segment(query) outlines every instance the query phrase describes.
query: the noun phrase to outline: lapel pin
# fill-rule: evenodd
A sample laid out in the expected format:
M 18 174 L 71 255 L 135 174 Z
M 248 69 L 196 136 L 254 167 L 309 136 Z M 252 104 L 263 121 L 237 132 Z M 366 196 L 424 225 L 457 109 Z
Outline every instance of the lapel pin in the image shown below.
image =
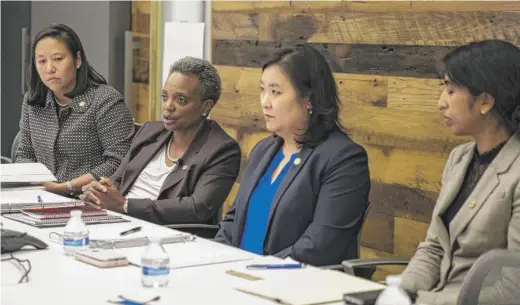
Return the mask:
M 187 170 L 188 166 L 187 165 L 183 165 L 182 168 L 182 170 Z
M 294 162 L 295 165 L 299 165 L 301 163 L 301 159 L 299 157 L 295 159 Z
M 476 204 L 475 200 L 469 200 L 471 201 L 467 201 L 469 202 L 467 203 L 470 208 L 474 208 Z

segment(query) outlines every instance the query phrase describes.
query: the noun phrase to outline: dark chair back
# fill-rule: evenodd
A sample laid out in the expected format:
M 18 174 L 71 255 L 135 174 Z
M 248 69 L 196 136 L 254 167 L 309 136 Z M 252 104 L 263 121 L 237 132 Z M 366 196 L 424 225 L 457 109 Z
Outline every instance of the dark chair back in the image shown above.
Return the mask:
M 16 156 L 16 152 L 18 148 L 21 136 L 21 132 L 19 130 L 15 137 L 12 144 L 11 149 L 11 157 L 12 163 L 15 163 Z

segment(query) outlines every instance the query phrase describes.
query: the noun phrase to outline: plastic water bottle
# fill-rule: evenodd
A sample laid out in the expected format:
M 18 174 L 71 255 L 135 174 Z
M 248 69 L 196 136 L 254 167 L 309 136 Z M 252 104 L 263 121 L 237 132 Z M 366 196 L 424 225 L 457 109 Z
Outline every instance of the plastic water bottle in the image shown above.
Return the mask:
M 64 253 L 68 256 L 73 256 L 76 251 L 83 250 L 88 247 L 89 241 L 89 232 L 85 223 L 82 218 L 82 210 L 73 210 L 70 212 L 71 216 L 67 224 L 64 229 L 63 238 Z
M 161 239 L 157 237 L 149 237 L 150 243 L 143 255 L 141 261 L 142 271 L 141 280 L 144 287 L 166 287 L 169 282 L 170 260 L 167 254 L 161 244 Z
M 412 303 L 410 298 L 405 290 L 401 286 L 401 278 L 398 276 L 387 276 L 386 281 L 387 287 L 381 292 L 376 301 L 375 305 L 411 305 Z

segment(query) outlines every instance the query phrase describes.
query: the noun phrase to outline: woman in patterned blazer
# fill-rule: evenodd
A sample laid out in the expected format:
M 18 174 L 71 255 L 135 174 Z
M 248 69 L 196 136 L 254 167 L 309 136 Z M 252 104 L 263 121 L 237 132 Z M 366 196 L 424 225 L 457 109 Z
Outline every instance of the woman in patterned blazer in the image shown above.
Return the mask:
M 106 81 L 88 62 L 80 39 L 70 27 L 62 24 L 50 26 L 37 34 L 32 44 L 31 65 L 28 71 L 28 81 L 29 87 L 24 97 L 20 125 L 20 143 L 15 154 L 15 163 L 38 162 L 43 164 L 57 177 L 57 182 L 47 182 L 41 183 L 47 191 L 73 196 L 81 191 L 81 187 L 102 176 L 109 176 L 113 174 L 129 149 L 133 133 L 133 123 L 131 114 L 120 93 L 108 85 Z

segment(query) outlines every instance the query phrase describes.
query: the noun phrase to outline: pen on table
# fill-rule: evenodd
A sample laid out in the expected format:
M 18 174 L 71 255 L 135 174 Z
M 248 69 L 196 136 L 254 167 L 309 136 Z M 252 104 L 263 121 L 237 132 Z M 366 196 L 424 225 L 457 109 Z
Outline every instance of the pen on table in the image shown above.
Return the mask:
M 137 227 L 135 227 L 131 229 L 124 231 L 120 233 L 120 236 L 122 236 L 137 232 L 141 230 L 141 227 L 139 226 Z
M 305 267 L 303 266 L 305 265 L 301 264 L 295 263 L 297 264 L 264 264 L 252 265 L 248 265 L 246 268 L 250 270 L 257 270 L 276 269 L 297 269 Z

